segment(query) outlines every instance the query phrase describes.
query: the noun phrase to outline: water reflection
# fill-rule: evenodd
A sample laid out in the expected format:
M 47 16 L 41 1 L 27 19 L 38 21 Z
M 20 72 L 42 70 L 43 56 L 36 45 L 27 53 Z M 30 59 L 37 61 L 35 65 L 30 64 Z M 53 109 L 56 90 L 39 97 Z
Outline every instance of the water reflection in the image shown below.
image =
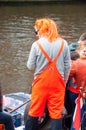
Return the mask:
M 29 52 L 31 45 L 36 39 L 33 26 L 34 24 L 35 19 L 41 17 L 48 17 L 52 18 L 57 22 L 59 23 L 60 34 L 63 35 L 63 36 L 69 43 L 77 40 L 82 33 L 86 31 L 85 26 L 86 28 L 86 5 L 84 4 L 80 5 L 35 5 L 25 6 L 9 7 L 11 6 L 0 7 L 0 77 L 3 88 L 3 93 L 7 93 L 21 91 L 28 92 L 29 86 L 31 86 L 31 84 L 33 77 L 26 67 L 26 64 Z

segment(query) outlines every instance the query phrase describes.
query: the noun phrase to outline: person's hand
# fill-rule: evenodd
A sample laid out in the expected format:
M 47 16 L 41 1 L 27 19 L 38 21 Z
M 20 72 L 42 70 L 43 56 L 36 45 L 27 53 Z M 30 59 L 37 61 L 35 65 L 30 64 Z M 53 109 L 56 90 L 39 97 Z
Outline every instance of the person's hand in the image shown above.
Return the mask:
M 80 93 L 83 98 L 86 98 L 86 87 L 80 87 Z

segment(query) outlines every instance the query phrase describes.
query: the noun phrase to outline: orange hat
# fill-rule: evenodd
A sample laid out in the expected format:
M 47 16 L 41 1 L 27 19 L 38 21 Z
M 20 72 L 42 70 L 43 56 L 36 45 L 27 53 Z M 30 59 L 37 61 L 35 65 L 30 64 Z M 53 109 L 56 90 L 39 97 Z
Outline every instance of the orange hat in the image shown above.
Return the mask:
M 35 23 L 35 29 L 38 33 L 39 38 L 40 37 L 44 37 L 42 36 L 46 37 L 51 43 L 53 40 L 56 40 L 56 38 L 60 37 L 58 33 L 58 29 L 56 23 L 52 20 L 48 18 L 43 18 L 41 19 L 37 19 Z

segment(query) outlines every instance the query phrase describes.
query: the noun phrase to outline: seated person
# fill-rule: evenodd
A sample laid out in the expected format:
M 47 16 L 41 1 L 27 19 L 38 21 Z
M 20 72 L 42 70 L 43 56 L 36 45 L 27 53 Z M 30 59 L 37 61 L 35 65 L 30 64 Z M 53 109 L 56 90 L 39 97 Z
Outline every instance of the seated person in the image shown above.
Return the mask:
M 4 124 L 5 128 L 5 130 L 14 130 L 14 127 L 12 118 L 10 114 L 6 112 L 3 111 L 2 104 L 2 98 L 3 98 L 1 90 L 1 83 L 0 85 L 0 124 Z

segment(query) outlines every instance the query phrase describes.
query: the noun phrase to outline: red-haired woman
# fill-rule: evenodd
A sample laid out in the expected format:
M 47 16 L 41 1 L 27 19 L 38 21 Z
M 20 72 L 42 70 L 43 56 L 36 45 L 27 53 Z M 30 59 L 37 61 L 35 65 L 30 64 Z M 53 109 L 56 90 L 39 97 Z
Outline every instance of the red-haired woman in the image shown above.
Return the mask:
M 27 64 L 28 69 L 32 71 L 35 70 L 34 75 L 34 80 L 32 84 L 32 92 L 30 108 L 28 114 L 28 118 L 25 126 L 25 130 L 37 130 L 38 124 L 38 118 L 39 116 L 43 116 L 46 105 L 48 109 L 50 118 L 51 118 L 51 129 L 54 130 L 62 130 L 62 111 L 64 106 L 65 86 L 66 83 L 68 79 L 70 68 L 70 54 L 68 44 L 59 34 L 58 31 L 58 27 L 55 22 L 51 19 L 47 18 L 43 18 L 41 19 L 37 19 L 34 26 L 37 37 L 38 35 L 38 40 L 33 43 L 31 49 L 30 54 L 28 59 Z M 47 72 L 45 75 L 45 70 L 47 69 L 48 65 L 51 65 L 51 63 L 54 63 L 56 67 L 57 68 L 53 68 L 53 66 L 47 70 L 49 70 L 49 71 L 48 75 Z M 54 74 L 55 72 L 56 74 L 55 76 Z M 52 75 L 53 72 L 53 76 Z

